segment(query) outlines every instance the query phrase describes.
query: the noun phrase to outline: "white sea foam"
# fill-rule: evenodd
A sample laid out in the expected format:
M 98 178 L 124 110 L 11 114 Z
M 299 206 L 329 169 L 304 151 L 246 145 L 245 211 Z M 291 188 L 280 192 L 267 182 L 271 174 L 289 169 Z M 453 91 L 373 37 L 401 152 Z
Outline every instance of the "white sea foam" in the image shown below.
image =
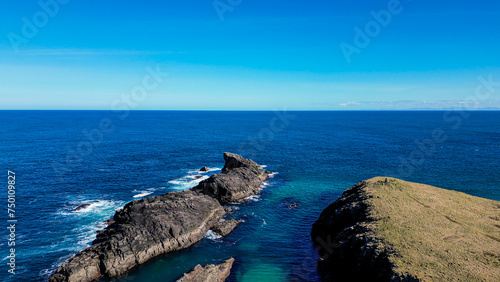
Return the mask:
M 279 174 L 279 172 L 271 172 L 269 175 L 270 178 L 272 178 L 277 174 Z
M 266 186 L 271 185 L 267 182 L 265 182 L 260 185 L 260 190 L 264 189 Z
M 71 250 L 79 251 L 89 245 L 95 238 L 97 230 L 103 230 L 106 226 L 105 221 L 113 216 L 115 212 L 123 206 L 126 203 L 122 201 L 98 200 L 88 201 L 83 200 L 77 202 L 72 200 L 66 208 L 57 212 L 55 216 L 60 216 L 68 218 L 71 220 L 81 222 L 78 227 L 72 230 L 72 235 L 66 237 L 62 242 L 58 242 L 56 245 L 60 243 L 67 245 L 64 243 L 72 243 Z M 82 204 L 86 204 L 86 202 L 89 206 L 77 211 L 72 212 L 73 209 Z
M 145 197 L 153 193 L 154 192 L 143 192 L 145 193 L 141 193 L 133 196 L 133 198 L 138 198 Z
M 206 238 L 212 240 L 216 240 L 221 238 L 223 237 L 215 233 L 211 230 L 210 230 L 203 236 Z
M 199 169 L 193 170 L 189 170 L 188 173 L 192 174 L 196 173 L 201 174 L 205 174 L 211 172 L 221 171 L 222 169 L 223 168 L 215 167 L 207 167 L 208 169 L 208 171 L 200 171 Z
M 160 186 L 162 187 L 158 187 L 154 188 L 155 187 L 145 189 L 143 190 L 134 190 L 131 192 L 135 193 L 139 193 L 135 195 L 134 194 L 133 198 L 140 198 L 145 197 L 152 194 L 157 191 L 160 190 L 167 188 L 164 186 Z
M 61 221 L 68 221 L 68 225 L 76 226 L 61 239 L 40 247 L 38 250 L 43 249 L 44 254 L 65 252 L 66 254 L 58 259 L 51 267 L 41 270 L 38 275 L 46 279 L 61 265 L 78 252 L 88 247 L 95 238 L 98 230 L 104 229 L 107 225 L 105 221 L 113 216 L 113 214 L 125 204 L 125 201 L 99 200 L 89 200 L 79 196 L 77 200 L 71 200 L 61 209 L 55 213 L 56 220 Z M 77 207 L 83 204 L 88 204 L 90 205 L 77 211 L 71 212 Z
M 208 176 L 205 172 L 193 171 L 189 171 L 189 174 L 180 178 L 168 181 L 168 183 L 173 185 L 173 189 L 178 190 L 186 190 L 196 186 L 197 185 L 202 181 L 209 178 L 209 174 Z M 215 169 L 211 170 L 215 172 Z
M 98 200 L 82 200 L 80 201 L 73 201 L 69 202 L 67 206 L 56 213 L 59 215 L 67 216 L 68 215 L 79 216 L 83 214 L 90 213 L 97 214 L 103 212 L 103 211 L 116 210 L 116 208 L 124 204 L 120 201 Z M 86 207 L 82 208 L 78 210 L 74 210 L 79 206 L 83 204 L 90 204 Z
M 251 196 L 244 198 L 246 201 L 253 201 L 255 202 L 260 201 L 260 195 L 253 195 Z

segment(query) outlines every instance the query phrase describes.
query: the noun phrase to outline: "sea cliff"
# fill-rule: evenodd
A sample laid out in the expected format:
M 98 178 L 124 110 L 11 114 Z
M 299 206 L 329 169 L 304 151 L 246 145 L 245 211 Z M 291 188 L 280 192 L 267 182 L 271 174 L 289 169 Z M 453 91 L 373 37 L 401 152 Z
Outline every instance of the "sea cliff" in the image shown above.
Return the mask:
M 359 183 L 346 190 L 340 198 L 325 209 L 313 226 L 311 235 L 319 251 L 318 269 L 323 281 L 500 281 L 500 202 L 476 197 L 459 192 L 404 181 L 392 178 L 377 177 Z

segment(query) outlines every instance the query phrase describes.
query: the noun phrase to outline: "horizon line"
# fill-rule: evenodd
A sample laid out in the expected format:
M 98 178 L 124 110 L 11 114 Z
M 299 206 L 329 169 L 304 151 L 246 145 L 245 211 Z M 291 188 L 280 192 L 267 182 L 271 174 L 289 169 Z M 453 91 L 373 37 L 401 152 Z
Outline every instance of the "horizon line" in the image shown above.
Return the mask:
M 452 110 L 455 111 L 459 110 L 472 111 L 484 111 L 493 112 L 500 111 L 500 108 L 490 109 L 461 109 L 444 108 L 440 109 L 358 109 L 360 110 L 353 109 L 345 110 L 341 109 L 323 110 L 289 110 L 285 109 L 285 111 L 292 112 L 360 112 L 373 111 L 386 112 L 390 111 L 399 112 L 431 112 L 448 111 Z M 252 110 L 238 110 L 234 109 L 224 110 L 216 109 L 218 110 L 210 110 L 192 109 L 170 110 L 160 110 L 156 109 L 146 110 L 135 110 L 131 109 L 127 111 L 140 112 L 156 111 L 159 112 L 215 112 L 270 112 L 277 111 L 280 109 Z M 114 112 L 114 110 L 104 109 L 0 109 L 0 111 L 91 111 Z

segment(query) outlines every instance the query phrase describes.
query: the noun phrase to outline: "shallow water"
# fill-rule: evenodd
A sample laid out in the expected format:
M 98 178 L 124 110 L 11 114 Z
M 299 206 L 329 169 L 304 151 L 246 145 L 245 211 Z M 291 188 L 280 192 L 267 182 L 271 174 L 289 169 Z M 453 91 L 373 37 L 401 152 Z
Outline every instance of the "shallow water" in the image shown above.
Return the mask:
M 161 257 L 130 272 L 122 281 L 173 281 L 197 264 L 217 263 L 232 256 L 236 258 L 230 281 L 246 281 L 319 280 L 315 268 L 315 254 L 309 235 L 311 226 L 322 210 L 340 196 L 342 191 L 361 180 L 380 175 L 394 176 L 492 199 L 499 200 L 500 112 L 474 112 L 456 129 L 443 119 L 443 112 L 295 112 L 280 131 L 269 125 L 275 116 L 274 112 L 133 112 L 123 121 L 115 113 L 104 111 L 0 111 L 0 162 L 2 169 L 16 171 L 18 224 L 17 237 L 17 276 L 9 276 L 5 265 L 0 275 L 2 281 L 44 281 L 61 263 L 90 244 L 98 230 L 104 228 L 104 221 L 127 202 L 176 190 L 188 189 L 196 184 L 198 174 L 207 176 L 214 173 L 223 166 L 222 153 L 226 151 L 240 153 L 263 165 L 269 170 L 278 172 L 263 189 L 262 194 L 244 204 L 234 205 L 235 211 L 231 216 L 246 221 L 229 236 L 219 239 L 207 238 L 187 249 Z M 63 169 L 58 164 L 53 170 L 53 163 L 64 164 L 67 157 L 85 137 L 81 130 L 97 129 L 102 118 L 110 118 L 115 131 L 103 135 L 102 142 L 92 146 L 92 152 L 80 156 L 81 160 Z M 401 159 L 419 156 L 416 140 L 430 139 L 435 128 L 442 128 L 448 139 L 434 146 L 434 152 L 425 154 L 421 164 L 413 166 L 414 172 L 409 174 L 406 167 L 401 166 Z M 75 212 L 70 212 L 81 203 L 91 204 L 88 208 Z M 214 169 L 205 174 L 197 173 L 203 165 Z M 7 256 L 6 240 L 1 240 L 0 249 Z M 0 198 L 6 204 L 6 192 Z M 293 203 L 299 205 L 293 209 L 288 208 Z

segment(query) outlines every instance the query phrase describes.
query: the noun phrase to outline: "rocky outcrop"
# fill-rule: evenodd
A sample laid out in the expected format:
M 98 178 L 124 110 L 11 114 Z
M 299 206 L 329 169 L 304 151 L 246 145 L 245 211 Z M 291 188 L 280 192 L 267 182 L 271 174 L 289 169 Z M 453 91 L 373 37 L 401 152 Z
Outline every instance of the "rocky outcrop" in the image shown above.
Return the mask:
M 221 173 L 213 175 L 209 178 L 200 182 L 196 187 L 191 189 L 218 199 L 221 203 L 242 202 L 247 197 L 261 193 L 260 192 L 260 187 L 264 181 L 269 180 L 269 175 L 257 164 L 253 160 L 247 159 L 235 154 L 229 153 L 224 153 L 225 165 L 221 172 Z
M 201 240 L 208 230 L 214 226 L 226 213 L 221 205 L 213 198 L 191 191 L 179 191 L 131 202 L 122 209 L 116 212 L 113 223 L 106 228 L 103 232 L 98 234 L 96 239 L 89 248 L 85 249 L 60 267 L 49 281 L 91 281 L 100 277 L 111 278 L 123 274 L 133 267 L 143 263 L 156 256 L 185 248 Z
M 226 260 L 222 263 L 218 265 L 211 264 L 202 266 L 198 265 L 192 270 L 188 273 L 184 274 L 177 282 L 221 282 L 225 281 L 228 276 L 230 275 L 230 271 L 234 262 L 234 258 L 229 258 L 231 259 Z
M 225 153 L 224 158 L 226 162 L 221 176 L 213 175 L 201 188 L 185 191 L 173 192 L 158 196 L 131 202 L 115 213 L 113 220 L 108 221 L 108 225 L 105 230 L 99 231 L 92 245 L 76 255 L 60 267 L 50 278 L 50 282 L 67 281 L 91 281 L 101 278 L 110 279 L 124 274 L 132 268 L 162 254 L 186 248 L 201 240 L 210 229 L 223 236 L 227 235 L 239 225 L 239 221 L 233 220 L 220 221 L 230 210 L 225 210 L 221 204 L 227 201 L 242 201 L 246 196 L 258 194 L 260 185 L 268 178 L 260 166 L 235 154 Z
M 231 233 L 235 229 L 239 226 L 240 222 L 240 221 L 232 219 L 228 220 L 227 220 L 216 223 L 214 227 L 211 230 L 219 235 L 224 237 Z
M 203 172 L 208 172 L 210 169 L 209 168 L 205 166 L 206 167 L 203 167 L 198 171 Z
M 311 235 L 319 251 L 318 269 L 324 281 L 500 281 L 500 202 L 480 198 L 462 193 L 396 179 L 377 177 L 357 184 L 344 192 L 342 197 L 325 209 L 313 226 Z

